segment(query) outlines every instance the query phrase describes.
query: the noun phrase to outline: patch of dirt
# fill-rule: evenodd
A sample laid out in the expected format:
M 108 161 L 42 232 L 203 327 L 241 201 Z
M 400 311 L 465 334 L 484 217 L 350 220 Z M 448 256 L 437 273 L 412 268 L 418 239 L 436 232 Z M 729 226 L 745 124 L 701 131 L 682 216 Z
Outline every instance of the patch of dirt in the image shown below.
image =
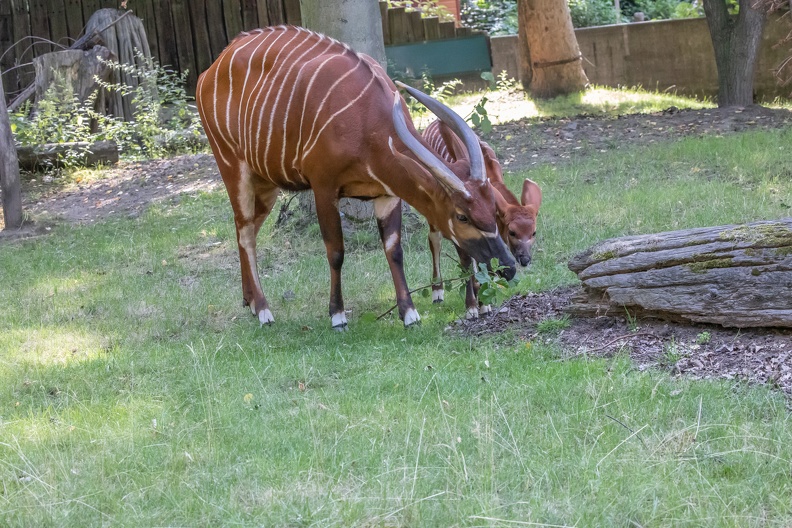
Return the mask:
M 649 320 L 636 321 L 637 331 L 626 319 L 617 316 L 570 320 L 570 325 L 557 334 L 536 332 L 536 324 L 543 320 L 562 317 L 574 289 L 567 289 L 515 297 L 509 300 L 494 315 L 474 321 L 462 321 L 454 328 L 469 335 L 483 335 L 511 330 L 526 341 L 553 340 L 559 343 L 567 356 L 586 355 L 608 356 L 626 350 L 641 368 L 659 367 L 697 378 L 723 378 L 771 384 L 792 399 L 792 332 L 768 330 L 741 331 L 701 325 L 685 325 Z M 627 115 L 611 118 L 581 116 L 573 118 L 519 121 L 495 126 L 488 141 L 496 147 L 506 170 L 515 170 L 548 163 L 569 163 L 574 157 L 629 146 L 654 144 L 687 136 L 722 135 L 751 130 L 784 128 L 792 125 L 792 113 L 786 110 L 752 107 L 733 109 L 680 110 L 673 107 L 655 114 Z M 123 163 L 109 170 L 108 178 L 64 187 L 57 180 L 39 175 L 23 178 L 23 208 L 33 220 L 20 232 L 0 231 L 0 244 L 9 239 L 46 234 L 56 223 L 93 223 L 114 215 L 139 216 L 150 204 L 176 199 L 182 194 L 223 188 L 213 156 L 204 154 L 137 163 Z
M 579 286 L 546 292 L 515 296 L 508 300 L 493 314 L 476 320 L 462 320 L 455 323 L 454 330 L 467 335 L 479 336 L 510 331 L 526 342 L 553 342 L 563 349 L 563 358 L 582 356 L 609 357 L 618 353 L 628 353 L 640 370 L 648 368 L 665 368 L 675 375 L 683 375 L 699 379 L 719 378 L 772 385 L 792 400 L 792 330 L 772 329 L 729 329 L 714 325 L 686 325 L 651 319 L 630 320 L 621 314 L 588 318 L 568 318 L 567 327 L 557 331 L 542 331 L 537 326 L 541 321 L 566 318 L 565 310 L 573 296 L 579 291 Z

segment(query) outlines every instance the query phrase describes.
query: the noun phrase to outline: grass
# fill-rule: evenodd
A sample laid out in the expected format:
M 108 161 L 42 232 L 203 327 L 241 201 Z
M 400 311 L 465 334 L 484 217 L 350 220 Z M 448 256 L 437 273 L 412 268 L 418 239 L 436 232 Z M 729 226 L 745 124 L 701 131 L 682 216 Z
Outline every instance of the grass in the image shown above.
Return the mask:
M 638 372 L 627 358 L 558 360 L 558 349 L 504 335 L 470 339 L 443 330 L 465 312 L 462 299 L 450 293 L 442 306 L 415 295 L 424 324 L 406 332 L 395 319 L 372 320 L 393 303 L 393 291 L 382 252 L 363 234 L 348 245 L 344 282 L 351 331 L 331 332 L 327 312 L 328 271 L 318 231 L 275 230 L 269 218 L 259 239 L 264 289 L 273 305 L 277 325 L 261 329 L 241 303 L 235 236 L 227 197 L 215 192 L 156 206 L 138 219 L 114 219 L 86 227 L 55 227 L 48 237 L 2 244 L 0 260 L 0 526 L 644 526 L 788 526 L 792 520 L 792 421 L 781 394 L 733 382 L 676 379 L 661 371 Z M 575 281 L 565 264 L 570 256 L 607 237 L 789 216 L 791 131 L 751 133 L 609 152 L 506 176 L 513 189 L 527 176 L 541 184 L 544 194 L 534 268 L 520 280 L 520 290 L 543 290 Z M 411 286 L 428 284 L 431 270 L 424 228 L 405 235 L 405 265 Z

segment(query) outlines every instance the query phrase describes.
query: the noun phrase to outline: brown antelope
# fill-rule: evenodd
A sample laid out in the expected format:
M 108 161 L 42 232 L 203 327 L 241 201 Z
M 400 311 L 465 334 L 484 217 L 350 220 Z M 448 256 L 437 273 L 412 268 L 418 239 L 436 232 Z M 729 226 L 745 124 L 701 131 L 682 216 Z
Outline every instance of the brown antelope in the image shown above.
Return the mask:
M 241 33 L 198 80 L 196 96 L 198 109 L 232 205 L 240 255 L 243 301 L 264 325 L 275 321 L 261 288 L 256 259 L 256 235 L 270 213 L 281 188 L 292 191 L 313 190 L 318 219 L 330 267 L 330 314 L 332 327 L 343 330 L 347 324 L 341 288 L 341 269 L 344 258 L 344 244 L 337 202 L 343 196 L 373 201 L 380 235 L 395 286 L 399 314 L 406 327 L 420 320 L 409 293 L 403 270 L 401 242 L 401 199 L 409 203 L 451 240 L 478 261 L 486 262 L 495 257 L 506 267 L 502 275 L 509 279 L 516 273 L 515 262 L 498 233 L 493 192 L 486 183 L 484 161 L 477 147 L 471 158 L 450 164 L 433 153 L 415 129 L 396 86 L 377 62 L 330 38 L 298 27 L 281 26 Z M 468 148 L 478 144 L 475 134 L 456 113 L 425 95 L 411 89 L 439 117 L 450 126 Z
M 491 186 L 496 201 L 497 221 L 500 234 L 519 264 L 527 267 L 531 261 L 531 251 L 536 233 L 536 218 L 541 204 L 542 194 L 540 187 L 530 179 L 524 180 L 520 203 L 504 183 L 501 167 L 492 148 L 485 142 L 479 140 L 481 151 L 485 161 L 487 178 Z M 468 151 L 449 127 L 439 120 L 435 120 L 423 131 L 423 137 L 442 158 L 452 163 L 465 158 Z M 429 245 L 433 261 L 433 302 L 442 302 L 444 297 L 443 285 L 439 264 L 441 244 L 441 234 L 430 221 Z M 479 304 L 477 300 L 477 285 L 472 281 L 468 281 L 466 293 L 467 318 L 477 318 L 479 313 Z M 457 247 L 461 265 L 467 269 L 471 264 L 471 257 Z M 487 313 L 490 308 L 485 306 L 481 309 Z

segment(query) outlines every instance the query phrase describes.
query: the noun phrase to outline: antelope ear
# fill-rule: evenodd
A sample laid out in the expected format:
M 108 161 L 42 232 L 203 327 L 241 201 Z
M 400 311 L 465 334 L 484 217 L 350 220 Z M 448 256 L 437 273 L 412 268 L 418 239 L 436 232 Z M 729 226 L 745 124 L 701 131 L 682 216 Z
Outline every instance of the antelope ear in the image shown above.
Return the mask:
M 479 140 L 479 142 L 484 159 L 486 169 L 487 177 L 491 182 L 504 183 L 501 166 L 494 151 L 489 144 L 483 141 Z
M 503 216 L 506 210 L 510 204 L 503 196 L 494 186 L 490 185 L 490 188 L 494 197 L 496 205 L 497 213 L 499 216 Z
M 536 183 L 529 179 L 524 180 L 521 198 L 522 205 L 526 206 L 533 205 L 535 208 L 538 213 L 542 200 L 542 192 L 540 188 Z

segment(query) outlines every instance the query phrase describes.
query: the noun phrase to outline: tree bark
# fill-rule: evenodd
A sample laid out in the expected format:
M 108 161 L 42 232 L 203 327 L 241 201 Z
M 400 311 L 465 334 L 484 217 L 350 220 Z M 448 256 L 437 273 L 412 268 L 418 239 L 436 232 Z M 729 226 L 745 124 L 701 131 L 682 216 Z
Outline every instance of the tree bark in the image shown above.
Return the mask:
M 21 227 L 23 219 L 19 170 L 14 140 L 10 125 L 10 121 L 6 105 L 3 84 L 0 77 L 0 191 L 2 191 L 2 201 L 5 229 Z
M 534 97 L 549 98 L 582 91 L 589 82 L 582 66 L 582 58 L 575 35 L 567 0 L 518 0 L 518 10 L 520 37 L 520 72 L 522 84 Z
M 739 0 L 739 14 L 735 16 L 729 14 L 725 0 L 704 0 L 703 4 L 714 48 L 719 86 L 718 107 L 739 106 L 746 106 L 754 103 L 753 85 L 757 59 L 767 15 L 764 9 L 755 9 L 751 6 L 755 0 Z
M 792 217 L 776 221 L 702 228 L 612 239 L 598 244 L 570 260 L 569 267 L 583 282 L 583 293 L 570 308 L 573 313 L 593 315 L 607 313 L 624 314 L 626 310 L 632 314 L 680 321 L 717 324 L 729 327 L 792 327 Z
M 376 60 L 383 68 L 387 68 L 379 3 L 375 0 L 346 0 L 342 2 L 330 2 L 319 0 L 300 0 L 301 18 L 303 26 L 336 39 L 347 44 L 358 52 L 367 54 Z M 351 199 L 342 199 L 339 203 L 339 209 L 345 217 L 356 220 L 364 220 L 373 217 L 373 204 Z M 313 193 L 302 193 L 299 199 L 301 210 L 314 212 Z

